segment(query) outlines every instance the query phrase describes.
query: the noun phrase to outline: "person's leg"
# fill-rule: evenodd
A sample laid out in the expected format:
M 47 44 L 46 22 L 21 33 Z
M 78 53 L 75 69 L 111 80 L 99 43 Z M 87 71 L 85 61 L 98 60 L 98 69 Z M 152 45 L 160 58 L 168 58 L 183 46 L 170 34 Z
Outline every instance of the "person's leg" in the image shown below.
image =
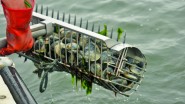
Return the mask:
M 34 0 L 29 0 L 26 4 L 24 0 L 2 0 L 1 2 L 3 7 L 5 18 L 6 16 L 7 24 L 6 35 L 7 45 L 4 47 L 0 49 L 0 56 L 10 55 L 11 54 L 17 52 L 23 52 L 27 51 L 32 48 L 34 42 L 32 37 L 30 28 L 29 24 L 31 20 L 33 8 L 34 6 Z M 31 2 L 29 7 L 27 6 L 26 6 L 28 2 Z M 18 2 L 15 2 L 16 1 Z

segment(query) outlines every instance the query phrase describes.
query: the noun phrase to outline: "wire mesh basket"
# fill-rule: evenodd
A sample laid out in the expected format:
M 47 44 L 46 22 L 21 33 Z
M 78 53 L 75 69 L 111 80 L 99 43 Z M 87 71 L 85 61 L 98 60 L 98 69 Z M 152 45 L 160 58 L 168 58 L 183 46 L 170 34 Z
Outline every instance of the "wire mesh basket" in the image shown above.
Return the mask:
M 103 36 L 98 34 L 100 27 L 97 32 L 94 32 L 94 23 L 92 26 L 92 31 L 88 30 L 89 23 L 87 21 L 85 28 L 82 28 L 82 18 L 78 25 L 76 21 L 76 15 L 72 24 L 70 14 L 68 18 L 68 22 L 65 22 L 65 14 L 63 14 L 62 20 L 59 20 L 59 11 L 54 20 L 54 11 L 51 12 L 51 16 L 47 16 L 50 14 L 47 7 L 44 15 L 43 7 L 40 8 L 40 13 L 37 5 L 35 12 L 33 14 L 33 18 L 31 23 L 31 27 L 33 35 L 35 39 L 33 50 L 28 54 L 21 53 L 24 56 L 32 57 L 35 61 L 42 62 L 52 62 L 57 59 L 57 64 L 55 69 L 58 71 L 64 71 L 70 73 L 83 81 L 84 80 L 90 82 L 90 84 L 94 83 L 114 92 L 119 93 L 126 96 L 130 96 L 133 92 L 137 90 L 141 82 L 144 77 L 144 73 L 146 70 L 146 61 L 145 57 L 138 48 L 132 46 L 128 44 L 119 42 L 115 39 L 111 39 L 113 34 L 111 33 L 110 37 Z M 44 22 L 45 24 L 44 26 L 39 24 Z M 35 63 L 35 67 L 39 67 L 37 63 Z

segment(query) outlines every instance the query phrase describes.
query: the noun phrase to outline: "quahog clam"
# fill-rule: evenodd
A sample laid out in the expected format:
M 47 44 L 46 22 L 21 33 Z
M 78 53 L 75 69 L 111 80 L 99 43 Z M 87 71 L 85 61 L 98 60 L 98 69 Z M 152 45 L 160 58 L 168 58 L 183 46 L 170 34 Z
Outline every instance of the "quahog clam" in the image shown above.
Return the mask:
M 114 72 L 113 68 L 108 66 L 103 72 L 103 78 L 106 79 L 113 80 L 111 79 L 115 78 Z
M 79 39 L 79 44 L 81 47 L 85 47 L 87 45 L 88 41 L 89 40 L 87 36 L 83 35 L 81 35 Z
M 70 65 L 72 65 L 76 63 L 76 55 L 72 52 L 70 52 L 68 56 L 68 61 Z
M 77 37 L 77 33 L 73 31 L 70 31 L 65 34 L 67 35 L 63 37 L 70 38 L 72 37 L 72 39 L 75 39 L 76 41 Z
M 139 69 L 134 65 L 133 64 L 130 68 L 130 71 L 135 74 L 138 75 L 142 74 L 141 73 L 141 70 Z
M 65 44 L 61 42 L 58 41 L 56 42 L 50 46 L 54 48 L 51 48 L 55 51 L 53 52 L 56 53 L 57 57 L 65 58 L 64 54 L 65 56 Z
M 102 69 L 101 70 L 101 65 L 98 63 L 95 64 L 96 63 L 91 64 L 90 69 L 90 71 L 95 75 L 101 77 Z
M 116 79 L 111 80 L 115 86 L 118 90 L 124 92 L 126 90 L 128 83 L 128 81 L 124 79 L 118 78 L 114 78 Z
M 77 52 L 77 50 L 81 47 L 76 43 L 69 43 L 67 44 L 66 45 L 66 50 L 67 48 L 70 52 L 72 49 L 73 52 Z
M 102 63 L 106 63 L 110 65 L 111 64 L 112 65 L 116 64 L 116 59 L 113 55 L 112 57 L 112 53 L 109 51 L 103 51 L 101 55 L 101 57 Z
M 124 74 L 123 74 L 125 78 L 127 78 L 133 81 L 138 81 L 138 77 L 135 75 L 128 72 L 124 72 Z
M 49 36 L 47 39 L 49 44 L 53 44 L 54 42 L 59 41 L 59 37 L 55 35 L 55 33 L 52 34 L 54 35 Z
M 45 42 L 43 38 L 44 37 L 39 36 L 41 37 L 38 37 L 34 44 L 34 50 L 39 53 L 43 53 L 46 52 L 45 46 Z
M 100 51 L 99 47 L 95 44 L 91 42 L 89 43 L 85 46 L 84 52 L 85 52 L 84 58 L 85 56 L 86 61 L 90 60 L 91 61 L 96 61 L 100 59 Z

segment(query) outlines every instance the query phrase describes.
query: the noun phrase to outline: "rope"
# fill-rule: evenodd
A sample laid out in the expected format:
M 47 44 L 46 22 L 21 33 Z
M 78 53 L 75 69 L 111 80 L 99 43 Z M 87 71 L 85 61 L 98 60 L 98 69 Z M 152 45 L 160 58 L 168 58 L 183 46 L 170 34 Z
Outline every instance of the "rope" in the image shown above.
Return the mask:
M 46 89 L 48 84 L 48 74 L 49 72 L 53 72 L 55 69 L 55 67 L 57 64 L 58 59 L 55 60 L 51 63 L 43 63 L 43 61 L 40 65 L 39 70 L 43 70 L 44 72 L 43 76 L 42 76 L 40 84 L 39 90 L 42 94 Z
M 41 80 L 39 90 L 42 94 L 45 90 L 46 90 L 48 82 L 48 71 L 45 71 L 45 72 Z

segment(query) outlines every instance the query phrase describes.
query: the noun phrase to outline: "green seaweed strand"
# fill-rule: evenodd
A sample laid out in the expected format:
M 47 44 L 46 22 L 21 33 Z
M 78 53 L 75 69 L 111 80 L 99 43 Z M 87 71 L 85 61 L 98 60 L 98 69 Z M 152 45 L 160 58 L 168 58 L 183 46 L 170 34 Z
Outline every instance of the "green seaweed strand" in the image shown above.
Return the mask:
M 24 5 L 25 3 L 26 8 L 32 8 L 32 5 L 26 0 L 24 0 Z
M 107 25 L 105 23 L 104 25 L 104 30 L 100 31 L 99 34 L 106 36 L 108 35 Z
M 71 73 L 72 81 L 73 86 L 75 81 L 75 76 L 72 74 Z
M 120 28 L 119 27 L 117 31 L 118 35 L 118 42 L 121 38 L 122 34 L 124 31 L 124 30 Z

